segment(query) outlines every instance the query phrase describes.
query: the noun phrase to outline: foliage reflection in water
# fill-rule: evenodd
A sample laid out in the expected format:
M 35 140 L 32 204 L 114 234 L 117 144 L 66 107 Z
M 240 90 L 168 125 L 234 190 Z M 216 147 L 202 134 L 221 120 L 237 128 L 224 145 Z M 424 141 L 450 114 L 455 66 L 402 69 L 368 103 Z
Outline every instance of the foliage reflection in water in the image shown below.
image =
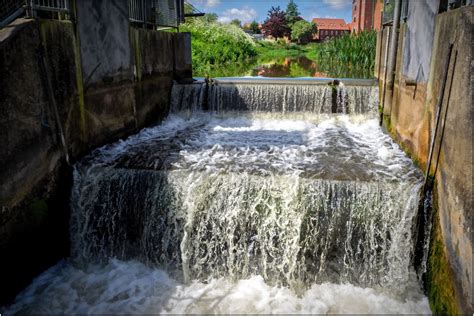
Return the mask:
M 303 77 L 356 78 L 374 78 L 371 69 L 353 67 L 334 62 L 323 63 L 319 63 L 304 56 L 298 57 L 293 57 L 270 59 L 251 59 L 245 62 L 230 63 L 223 65 L 205 66 L 194 70 L 194 77 L 230 77 L 251 76 L 274 77 L 284 77 L 291 78 Z

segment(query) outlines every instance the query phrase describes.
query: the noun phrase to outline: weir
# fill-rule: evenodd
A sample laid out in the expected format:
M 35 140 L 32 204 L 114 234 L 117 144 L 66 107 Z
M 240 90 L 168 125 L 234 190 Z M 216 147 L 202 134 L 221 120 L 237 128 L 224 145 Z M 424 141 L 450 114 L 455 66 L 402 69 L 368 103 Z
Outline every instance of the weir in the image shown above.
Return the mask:
M 354 79 L 346 79 L 343 83 L 338 80 L 330 79 L 299 79 L 277 78 L 220 78 L 208 80 L 200 80 L 190 85 L 177 85 L 173 86 L 171 109 L 177 111 L 184 109 L 204 109 L 216 112 L 227 111 L 276 112 L 309 112 L 319 114 L 326 113 L 365 114 L 378 112 L 378 89 L 374 80 Z
M 43 311 L 82 312 L 215 312 L 292 312 L 334 313 L 348 311 L 363 313 L 396 312 L 428 313 L 429 308 L 413 268 L 415 224 L 423 176 L 412 162 L 378 125 L 377 86 L 350 81 L 334 86 L 331 81 L 268 80 L 260 81 L 233 78 L 173 86 L 169 117 L 160 125 L 146 129 L 126 140 L 97 149 L 75 165 L 71 225 L 72 261 L 60 264 L 41 276 L 18 298 L 11 311 L 29 311 L 33 295 Z M 69 292 L 75 292 L 74 302 L 70 303 Z

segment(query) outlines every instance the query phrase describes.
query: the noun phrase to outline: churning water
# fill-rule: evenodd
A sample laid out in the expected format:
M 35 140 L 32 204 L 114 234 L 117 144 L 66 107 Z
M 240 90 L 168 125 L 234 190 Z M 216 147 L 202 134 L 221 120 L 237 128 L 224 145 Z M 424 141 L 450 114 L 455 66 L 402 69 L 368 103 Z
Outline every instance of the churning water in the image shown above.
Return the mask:
M 165 122 L 120 142 L 100 148 L 76 165 L 73 191 L 71 228 L 72 256 L 38 277 L 17 299 L 7 312 L 68 313 L 430 313 L 427 299 L 423 296 L 412 266 L 413 250 L 413 234 L 421 184 L 421 174 L 399 148 L 379 127 L 373 110 L 367 105 L 371 91 L 359 91 L 359 101 L 347 90 L 337 92 L 337 99 L 347 114 L 326 114 L 324 88 L 318 93 L 312 91 L 306 100 L 284 102 L 285 94 L 293 88 L 275 87 L 272 94 L 261 87 L 230 87 L 227 94 L 221 89 L 211 89 L 206 97 L 196 86 L 175 88 L 172 110 L 183 109 L 183 103 L 175 100 L 190 94 L 192 114 L 171 114 Z M 202 113 L 196 98 L 208 100 L 212 113 Z M 275 104 L 257 105 L 262 93 L 275 100 Z

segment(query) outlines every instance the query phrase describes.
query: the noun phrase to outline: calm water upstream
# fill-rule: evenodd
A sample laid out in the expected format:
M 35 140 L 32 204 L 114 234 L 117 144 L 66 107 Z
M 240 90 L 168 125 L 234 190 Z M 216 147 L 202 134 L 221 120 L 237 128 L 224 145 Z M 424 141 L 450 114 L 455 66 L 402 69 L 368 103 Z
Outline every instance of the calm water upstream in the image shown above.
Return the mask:
M 163 123 L 124 140 L 96 150 L 75 165 L 71 226 L 72 256 L 39 276 L 4 313 L 362 313 L 430 313 L 428 301 L 423 294 L 412 265 L 414 220 L 417 212 L 422 175 L 400 148 L 381 130 L 377 122 L 376 87 L 340 87 L 337 107 L 332 106 L 330 88 L 324 86 L 235 84 L 212 86 L 207 97 L 209 112 L 201 111 L 204 87 L 198 84 L 173 87 L 171 114 Z
M 213 78 L 218 77 L 231 77 L 250 76 L 273 77 L 314 77 L 347 78 L 372 78 L 373 74 L 370 70 L 353 68 L 343 65 L 335 63 L 333 64 L 329 63 L 321 64 L 315 61 L 311 60 L 304 56 L 299 57 L 275 59 L 271 60 L 264 60 L 258 59 L 245 62 L 222 65 L 220 66 L 216 65 L 204 70 L 200 69 L 193 74 L 197 77 L 204 77 L 208 75 Z

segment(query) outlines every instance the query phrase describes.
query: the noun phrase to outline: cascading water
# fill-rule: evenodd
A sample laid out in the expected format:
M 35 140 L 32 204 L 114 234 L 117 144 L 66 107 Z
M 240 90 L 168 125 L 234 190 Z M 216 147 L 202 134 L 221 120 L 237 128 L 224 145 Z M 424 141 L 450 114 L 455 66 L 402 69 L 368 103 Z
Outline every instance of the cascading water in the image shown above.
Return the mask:
M 173 89 L 171 106 L 172 112 L 180 112 L 184 110 L 208 109 L 214 112 L 233 111 L 268 112 L 280 112 L 284 113 L 307 112 L 315 114 L 331 113 L 358 114 L 376 113 L 378 109 L 378 88 L 371 85 L 366 86 L 354 85 L 345 86 L 342 82 L 332 86 L 326 83 L 318 84 L 306 82 L 299 82 L 291 84 L 270 82 L 265 80 L 256 82 L 222 81 L 212 81 L 209 86 L 207 98 L 205 97 L 206 89 L 206 84 L 202 82 L 186 85 L 175 85 Z M 333 103 L 337 103 L 337 109 L 333 109 Z M 333 88 L 337 93 L 333 97 Z
M 20 296 L 8 312 L 140 313 L 430 313 L 427 300 L 422 294 L 412 267 L 413 245 L 412 236 L 422 182 L 420 173 L 398 147 L 377 125 L 373 87 L 338 87 L 338 107 L 353 115 L 330 115 L 332 88 L 327 86 L 217 85 L 210 87 L 205 97 L 202 84 L 173 87 L 172 114 L 161 125 L 146 129 L 126 140 L 98 149 L 75 166 L 71 225 L 72 257 L 43 274 Z M 199 112 L 205 98 L 212 113 Z M 188 108 L 194 113 L 188 118 L 176 113 Z

